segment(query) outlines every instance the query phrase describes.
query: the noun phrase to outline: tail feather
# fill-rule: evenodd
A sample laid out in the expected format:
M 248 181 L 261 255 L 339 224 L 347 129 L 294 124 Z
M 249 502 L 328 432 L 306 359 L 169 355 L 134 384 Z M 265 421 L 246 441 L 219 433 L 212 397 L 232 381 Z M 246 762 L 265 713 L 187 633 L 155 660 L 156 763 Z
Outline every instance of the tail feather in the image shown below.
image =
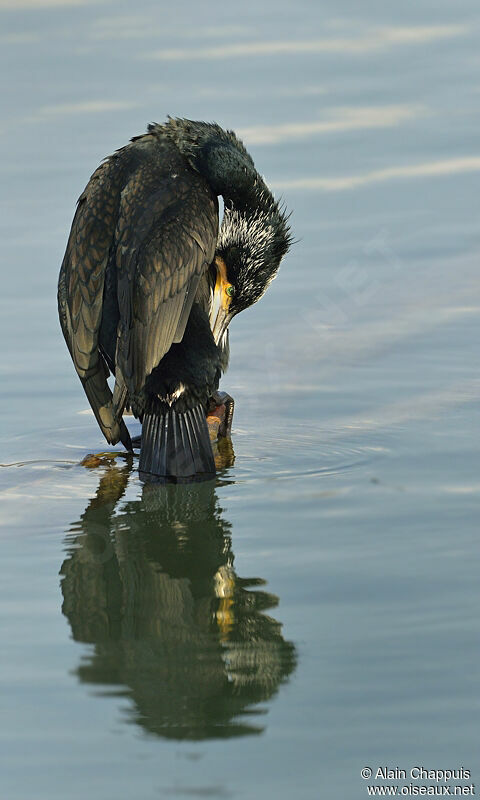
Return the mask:
M 171 408 L 161 413 L 145 413 L 143 420 L 139 471 L 144 474 L 174 482 L 212 478 L 215 474 L 215 466 L 205 414 L 202 406 L 198 406 L 181 414 Z

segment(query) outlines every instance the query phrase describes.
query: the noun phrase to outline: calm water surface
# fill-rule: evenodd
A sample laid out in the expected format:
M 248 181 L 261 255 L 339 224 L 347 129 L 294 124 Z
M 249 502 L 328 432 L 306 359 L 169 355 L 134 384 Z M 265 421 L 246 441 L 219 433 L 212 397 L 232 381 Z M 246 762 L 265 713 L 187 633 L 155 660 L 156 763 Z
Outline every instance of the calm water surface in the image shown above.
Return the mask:
M 470 0 L 454 3 L 310 2 L 221 3 L 85 2 L 78 0 L 0 0 L 1 118 L 1 400 L 0 659 L 1 671 L 0 796 L 9 800 L 112 799 L 172 797 L 317 799 L 367 797 L 362 767 L 469 769 L 480 788 L 478 610 L 480 462 L 478 451 L 480 285 L 478 4 Z M 106 449 L 61 339 L 56 310 L 56 281 L 77 197 L 100 159 L 167 114 L 217 121 L 240 132 L 266 178 L 286 200 L 297 242 L 265 299 L 231 325 L 232 359 L 222 387 L 236 398 L 232 452 L 223 453 L 217 481 L 194 487 L 144 487 L 131 460 L 118 448 L 95 470 L 79 465 L 84 455 Z

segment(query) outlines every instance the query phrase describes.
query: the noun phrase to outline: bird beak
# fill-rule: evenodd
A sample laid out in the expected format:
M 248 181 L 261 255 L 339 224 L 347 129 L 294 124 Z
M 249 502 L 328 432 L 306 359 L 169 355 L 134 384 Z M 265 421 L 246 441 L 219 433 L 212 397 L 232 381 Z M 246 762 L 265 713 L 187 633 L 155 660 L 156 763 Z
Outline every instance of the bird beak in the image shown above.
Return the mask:
M 212 297 L 209 317 L 210 325 L 215 342 L 218 345 L 221 341 L 224 334 L 234 314 L 230 312 L 231 297 L 226 294 L 226 287 L 230 285 L 227 279 L 225 262 L 219 256 L 215 260 L 217 268 L 217 277 Z

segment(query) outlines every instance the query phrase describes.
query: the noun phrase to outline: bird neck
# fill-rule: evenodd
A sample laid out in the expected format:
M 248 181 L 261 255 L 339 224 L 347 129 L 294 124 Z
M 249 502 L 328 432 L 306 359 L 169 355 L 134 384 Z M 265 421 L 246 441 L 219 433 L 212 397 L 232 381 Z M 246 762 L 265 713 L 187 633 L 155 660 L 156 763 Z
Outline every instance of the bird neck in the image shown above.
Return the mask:
M 253 161 L 241 142 L 232 131 L 226 131 L 216 124 L 200 122 L 183 119 L 169 118 L 168 122 L 162 127 L 162 131 L 171 139 L 193 168 L 206 179 L 215 193 L 223 196 L 226 206 L 234 207 L 240 211 L 253 214 L 257 211 L 269 212 L 276 204 L 272 194 L 255 168 Z

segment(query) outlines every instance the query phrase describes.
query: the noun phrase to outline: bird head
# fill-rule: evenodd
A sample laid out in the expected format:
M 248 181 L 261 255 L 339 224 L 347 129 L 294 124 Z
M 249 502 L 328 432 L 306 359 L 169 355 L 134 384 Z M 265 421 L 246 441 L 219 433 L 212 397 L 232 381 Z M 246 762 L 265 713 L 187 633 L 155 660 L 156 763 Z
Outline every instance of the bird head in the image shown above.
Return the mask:
M 235 315 L 257 302 L 263 295 L 278 271 L 281 260 L 288 250 L 292 241 L 286 213 L 269 195 L 261 200 L 254 209 L 238 209 L 232 205 L 226 206 L 217 244 L 215 259 L 211 272 L 212 278 L 212 297 L 210 313 L 210 323 L 216 344 L 220 342 L 230 322 Z
M 210 325 L 216 344 L 223 342 L 229 323 L 234 316 L 260 299 L 277 273 L 282 258 L 288 250 L 292 241 L 286 213 L 275 200 L 268 187 L 255 168 L 253 160 L 233 131 L 224 130 L 214 123 L 169 118 L 166 125 L 160 127 L 160 131 L 171 139 L 193 169 L 205 178 L 214 194 L 224 196 L 225 210 L 217 244 L 215 259 L 210 271 L 211 281 Z

